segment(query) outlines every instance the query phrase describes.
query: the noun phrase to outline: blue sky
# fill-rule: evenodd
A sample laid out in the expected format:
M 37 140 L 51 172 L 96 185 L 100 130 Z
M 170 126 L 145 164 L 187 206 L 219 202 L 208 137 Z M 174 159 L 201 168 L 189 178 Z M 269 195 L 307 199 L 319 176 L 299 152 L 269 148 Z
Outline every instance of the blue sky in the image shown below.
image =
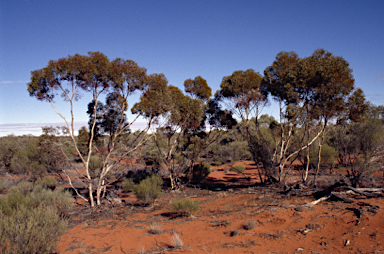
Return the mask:
M 207 80 L 213 91 L 218 90 L 223 76 L 231 75 L 233 71 L 251 68 L 261 73 L 273 62 L 277 54 L 282 51 L 295 51 L 301 57 L 306 57 L 312 54 L 315 49 L 322 48 L 346 59 L 352 68 L 356 86 L 362 88 L 368 100 L 377 105 L 384 105 L 384 1 L 308 1 L 272 1 L 229 1 L 197 0 L 111 1 L 69 0 L 63 1 L 1 0 L 0 5 L 0 136 L 12 133 L 17 135 L 30 133 L 39 134 L 39 129 L 31 130 L 40 124 L 62 122 L 48 103 L 40 102 L 28 95 L 26 83 L 30 80 L 30 71 L 45 67 L 50 59 L 56 59 L 77 53 L 86 54 L 90 51 L 99 51 L 107 55 L 111 60 L 118 57 L 134 60 L 141 66 L 146 67 L 149 73 L 164 73 L 171 84 L 182 88 L 184 80 L 200 75 Z M 75 105 L 75 121 L 87 122 L 86 107 L 91 98 L 86 95 Z M 68 105 L 57 98 L 58 110 L 68 115 L 69 110 Z M 276 115 L 277 108 L 272 105 L 263 112 Z M 22 124 L 30 124 L 30 128 L 22 128 L 17 128 Z

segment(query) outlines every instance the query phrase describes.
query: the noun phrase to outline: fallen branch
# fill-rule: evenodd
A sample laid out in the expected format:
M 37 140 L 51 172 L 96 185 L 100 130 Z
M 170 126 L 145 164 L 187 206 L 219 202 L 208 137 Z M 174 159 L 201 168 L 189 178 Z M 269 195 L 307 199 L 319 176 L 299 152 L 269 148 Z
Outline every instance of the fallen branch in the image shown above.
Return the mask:
M 315 205 L 321 202 L 330 198 L 331 196 L 331 194 L 328 195 L 323 197 L 322 197 L 314 201 L 307 204 L 306 205 L 306 206 L 310 206 Z
M 383 189 L 374 189 L 375 192 L 381 191 L 381 193 L 372 193 L 368 191 L 372 191 L 372 188 L 364 188 L 359 189 L 348 186 L 344 186 L 342 187 L 353 191 L 354 192 L 367 197 L 384 197 Z
M 330 199 L 334 201 L 342 201 L 346 203 L 353 203 L 353 201 L 351 199 L 347 198 L 335 193 L 331 192 L 329 195 L 322 197 L 314 201 L 307 204 L 305 205 L 310 206 L 312 206 L 317 204 L 323 201 Z
M 331 199 L 337 201 L 342 201 L 346 203 L 352 203 L 354 202 L 350 199 L 346 197 L 340 195 L 333 192 L 331 194 Z

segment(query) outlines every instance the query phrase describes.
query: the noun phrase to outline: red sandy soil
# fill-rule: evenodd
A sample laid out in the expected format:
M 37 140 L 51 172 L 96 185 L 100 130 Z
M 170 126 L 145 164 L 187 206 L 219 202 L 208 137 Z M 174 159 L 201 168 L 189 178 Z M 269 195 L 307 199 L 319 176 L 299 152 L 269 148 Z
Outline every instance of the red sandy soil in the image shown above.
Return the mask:
M 77 206 L 70 222 L 70 228 L 58 244 L 57 253 L 198 253 L 384 253 L 384 198 L 367 199 L 362 197 L 348 195 L 354 202 L 349 204 L 341 202 L 325 201 L 313 206 L 305 205 L 316 199 L 309 197 L 291 197 L 280 193 L 282 187 L 250 187 L 215 191 L 187 188 L 179 192 L 166 192 L 153 206 L 143 207 L 138 205 L 132 194 L 122 196 L 125 201 L 123 205 L 106 205 L 101 208 L 92 209 L 87 206 Z M 232 172 L 224 173 L 224 166 L 215 168 L 215 172 L 211 173 L 209 177 L 212 181 L 226 182 L 255 183 L 259 181 L 256 167 L 246 161 L 247 169 L 245 173 L 249 180 L 242 175 Z M 178 217 L 169 211 L 169 204 L 175 197 L 187 197 L 201 201 L 201 209 L 191 217 Z M 172 238 L 176 233 L 183 242 L 183 247 L 176 247 Z M 246 231 L 243 224 L 251 219 L 255 224 L 255 228 Z M 149 231 L 151 225 L 160 232 L 152 235 Z M 293 173 L 291 180 L 297 179 L 298 175 Z

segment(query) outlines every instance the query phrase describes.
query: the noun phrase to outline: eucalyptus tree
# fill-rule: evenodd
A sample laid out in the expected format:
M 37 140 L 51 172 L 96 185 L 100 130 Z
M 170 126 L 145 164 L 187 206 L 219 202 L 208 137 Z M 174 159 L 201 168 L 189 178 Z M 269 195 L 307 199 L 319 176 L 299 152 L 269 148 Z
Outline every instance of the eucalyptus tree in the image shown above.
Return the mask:
M 96 188 L 97 204 L 101 205 L 101 192 L 105 183 L 104 178 L 118 164 L 118 160 L 112 160 L 111 155 L 122 157 L 136 150 L 142 143 L 142 138 L 134 145 L 121 150 L 116 154 L 115 145 L 120 135 L 125 132 L 138 116 L 132 122 L 127 123 L 124 117 L 119 118 L 119 121 L 114 123 L 114 127 L 110 131 L 110 137 L 108 145 L 107 153 L 103 156 L 102 167 L 99 174 L 96 179 L 93 178 L 90 173 L 90 160 L 94 150 L 93 148 L 98 117 L 98 105 L 99 99 L 108 92 L 114 93 L 119 99 L 114 101 L 113 107 L 120 116 L 124 116 L 125 112 L 128 108 L 128 100 L 132 93 L 138 90 L 144 90 L 146 86 L 146 70 L 130 60 L 126 60 L 118 59 L 111 61 L 103 54 L 99 52 L 91 52 L 86 55 L 78 55 L 70 56 L 56 60 L 51 60 L 45 68 L 37 70 L 31 72 L 31 82 L 28 83 L 28 91 L 31 96 L 43 101 L 50 103 L 56 113 L 65 121 L 68 133 L 81 160 L 85 169 L 85 176 L 88 185 L 90 205 L 94 206 L 93 188 L 94 180 L 96 180 Z M 93 118 L 90 125 L 88 147 L 85 155 L 81 152 L 76 140 L 74 125 L 74 102 L 81 98 L 82 92 L 91 93 L 93 103 L 89 110 Z M 57 111 L 55 104 L 55 99 L 59 94 L 65 101 L 69 103 L 70 119 L 67 119 L 62 113 Z M 62 171 L 67 177 L 69 182 L 75 190 L 78 195 L 87 200 L 85 197 L 81 196 L 73 186 L 70 178 L 65 170 Z
M 264 167 L 264 174 L 267 178 L 271 177 L 270 171 L 272 166 L 270 158 L 271 157 L 270 152 L 263 137 L 259 131 L 258 118 L 262 110 L 267 104 L 267 94 L 262 84 L 263 77 L 258 73 L 251 69 L 244 71 L 235 71 L 232 75 L 223 77 L 219 91 L 216 92 L 215 97 L 221 103 L 237 118 L 241 120 L 244 127 L 243 135 L 244 135 L 248 143 L 249 149 L 254 159 L 256 164 L 262 163 Z M 261 172 L 260 167 L 258 167 L 260 180 L 263 182 L 263 178 Z M 250 123 L 253 118 L 255 129 L 252 129 Z
M 308 148 L 321 136 L 319 155 L 321 154 L 321 146 L 323 143 L 325 131 L 329 121 L 342 115 L 346 111 L 348 102 L 354 91 L 354 81 L 351 70 L 347 61 L 343 58 L 332 54 L 322 49 L 318 49 L 309 57 L 300 59 L 295 52 L 282 52 L 277 55 L 276 59 L 271 66 L 267 67 L 264 72 L 264 83 L 272 97 L 279 103 L 280 109 L 280 149 L 273 160 L 278 161 L 279 171 L 279 181 L 284 172 L 284 168 L 287 162 L 294 159 L 300 152 Z M 299 128 L 304 129 L 301 139 L 302 143 L 298 149 L 291 149 L 292 138 L 295 128 Z M 313 135 L 309 135 L 310 124 L 312 124 Z
M 337 161 L 339 165 L 344 167 L 347 172 L 347 176 L 350 180 L 354 188 L 362 184 L 362 180 L 371 173 L 380 169 L 382 169 L 383 164 L 381 158 L 383 157 L 384 143 L 384 125 L 379 113 L 377 114 L 382 106 L 377 107 L 368 103 L 365 108 L 364 112 L 358 118 L 356 114 L 353 114 L 353 118 L 345 118 L 341 119 L 334 125 L 330 128 L 328 144 L 337 150 Z
M 193 79 L 194 80 L 190 79 L 185 80 L 184 84 L 185 92 L 191 95 L 192 98 L 196 98 L 201 100 L 206 101 L 212 96 L 212 89 L 208 86 L 207 81 L 200 76 L 198 76 Z
M 212 150 L 214 145 L 218 142 L 227 131 L 237 124 L 237 122 L 228 110 L 221 110 L 218 99 L 216 98 L 211 98 L 212 92 L 205 79 L 200 76 L 198 76 L 193 79 L 187 79 L 184 83 L 185 92 L 189 94 L 192 98 L 200 100 L 201 104 L 204 109 L 204 111 L 200 121 L 200 124 L 197 128 L 194 126 L 185 130 L 183 136 L 180 148 L 182 154 L 188 163 L 187 167 L 188 177 L 188 181 L 191 182 L 194 174 L 198 172 L 192 172 L 203 168 L 205 167 L 196 167 L 194 166 L 198 159 L 205 156 Z
M 163 74 L 154 74 L 149 77 L 150 81 L 149 89 L 141 96 L 141 101 L 134 106 L 133 111 L 135 113 L 139 113 L 150 121 L 153 120 L 158 126 L 157 131 L 153 133 L 159 154 L 168 170 L 172 189 L 177 187 L 175 180 L 176 174 L 176 170 L 174 167 L 173 160 L 176 148 L 184 132 L 188 129 L 195 129 L 199 127 L 204 111 L 203 102 L 198 99 L 193 99 L 190 97 L 185 95 L 176 87 L 169 85 L 167 80 Z M 166 143 L 165 147 L 160 147 L 159 142 L 160 135 L 159 134 L 166 138 Z M 153 100 L 149 98 L 155 98 Z

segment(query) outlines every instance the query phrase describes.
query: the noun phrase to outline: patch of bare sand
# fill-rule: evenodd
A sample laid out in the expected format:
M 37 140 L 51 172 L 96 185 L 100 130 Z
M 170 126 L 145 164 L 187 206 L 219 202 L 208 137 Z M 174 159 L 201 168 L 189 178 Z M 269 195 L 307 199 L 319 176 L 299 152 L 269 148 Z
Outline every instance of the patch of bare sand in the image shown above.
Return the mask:
M 58 244 L 57 253 L 253 253 L 375 253 L 384 252 L 384 198 L 369 199 L 355 198 L 353 203 L 324 201 L 312 207 L 304 206 L 315 199 L 307 197 L 289 197 L 280 193 L 281 189 L 266 187 L 251 187 L 238 189 L 234 188 L 220 191 L 212 191 L 188 188 L 181 192 L 168 192 L 151 207 L 140 207 L 132 194 L 124 195 L 125 205 L 93 210 L 84 206 L 78 209 L 78 218 L 72 218 L 71 227 Z M 225 182 L 238 182 L 251 185 L 259 182 L 257 168 L 252 162 L 242 162 L 246 169 L 245 176 L 232 172 L 225 173 L 224 168 L 230 165 L 215 167 L 215 171 L 209 176 L 212 181 Z M 169 202 L 176 197 L 187 197 L 200 200 L 202 209 L 191 217 L 177 217 L 168 211 Z M 176 233 L 183 242 L 183 247 L 177 248 L 173 239 Z M 246 231 L 244 224 L 248 221 L 254 221 L 255 228 Z M 300 179 L 296 171 L 289 176 L 292 181 Z M 150 229 L 156 228 L 155 235 Z
M 309 252 L 326 253 L 373 253 L 384 250 L 382 243 L 384 232 L 384 199 L 367 199 L 348 204 L 333 202 L 325 202 L 309 208 L 300 206 L 312 200 L 305 198 L 296 198 L 288 199 L 275 193 L 268 193 L 252 189 L 238 191 L 207 192 L 203 197 L 195 197 L 202 202 L 202 209 L 191 218 L 175 217 L 170 214 L 168 208 L 168 203 L 175 195 L 170 195 L 154 206 L 149 208 L 141 208 L 136 212 L 122 216 L 112 215 L 110 220 L 92 221 L 86 221 L 70 229 L 63 237 L 57 248 L 57 253 L 182 253 L 268 253 L 272 252 L 279 253 Z M 173 247 L 172 237 L 175 233 L 179 235 L 183 242 L 183 247 L 179 249 Z M 257 226 L 253 229 L 245 230 L 243 226 L 247 220 L 253 220 Z M 155 224 L 161 232 L 157 234 L 149 233 L 150 224 Z M 362 213 L 359 221 L 354 209 L 359 209 Z M 126 206 L 121 209 L 134 210 L 139 208 Z

